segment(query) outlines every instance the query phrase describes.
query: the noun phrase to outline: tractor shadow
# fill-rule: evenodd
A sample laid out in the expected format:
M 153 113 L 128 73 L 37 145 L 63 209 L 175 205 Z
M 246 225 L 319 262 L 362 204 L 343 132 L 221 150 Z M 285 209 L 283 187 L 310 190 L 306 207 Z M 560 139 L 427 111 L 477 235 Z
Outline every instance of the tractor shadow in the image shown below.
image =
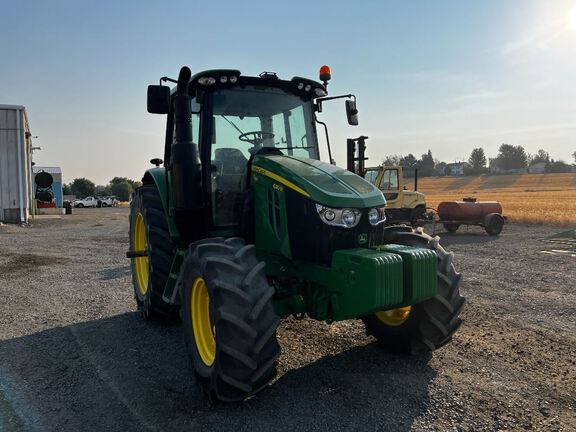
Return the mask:
M 425 232 L 433 237 L 439 235 L 441 244 L 445 246 L 452 244 L 464 244 L 489 243 L 495 241 L 502 236 L 506 234 L 506 225 L 501 234 L 497 236 L 488 235 L 483 227 L 470 225 L 470 226 L 462 225 L 456 233 L 449 232 L 444 229 L 441 224 L 436 224 L 435 230 L 433 224 L 425 225 L 424 227 Z
M 383 430 L 407 431 L 411 429 L 415 420 L 427 411 L 429 404 L 429 386 L 437 372 L 428 365 L 431 356 L 420 357 L 385 353 L 375 342 L 333 355 L 323 357 L 317 361 L 300 368 L 291 370 L 282 375 L 266 392 L 246 403 L 256 422 L 262 412 L 285 419 L 280 423 L 271 419 L 263 425 L 268 430 L 285 427 L 291 430 Z
M 130 264 L 126 266 L 121 266 L 113 268 L 108 268 L 100 271 L 101 279 L 104 280 L 108 280 L 119 279 L 131 276 L 131 269 Z
M 440 241 L 443 246 L 458 245 L 466 245 L 490 243 L 498 240 L 501 236 L 506 235 L 503 233 L 497 236 L 488 235 L 482 228 L 474 227 L 474 231 L 453 233 L 445 232 L 441 230 L 437 230 L 435 235 L 440 236 Z
M 365 430 L 410 430 L 415 419 L 425 414 L 429 404 L 429 386 L 436 373 L 428 364 L 429 357 L 417 357 L 385 354 L 373 343 L 328 356 L 298 369 L 289 370 L 273 385 L 255 397 L 243 403 L 209 405 L 199 393 L 185 352 L 180 326 L 143 322 L 137 313 L 126 313 L 115 317 L 46 330 L 33 334 L 0 342 L 0 431 L 34 430 L 63 431 L 89 430 L 93 431 L 192 430 L 294 430 L 360 429 Z

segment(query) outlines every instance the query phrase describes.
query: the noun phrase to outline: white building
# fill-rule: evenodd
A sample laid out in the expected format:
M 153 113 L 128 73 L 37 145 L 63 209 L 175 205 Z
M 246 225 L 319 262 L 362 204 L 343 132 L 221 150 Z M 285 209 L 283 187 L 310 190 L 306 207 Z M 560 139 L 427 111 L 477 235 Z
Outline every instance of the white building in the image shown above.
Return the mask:
M 445 175 L 458 176 L 463 176 L 464 174 L 464 170 L 466 163 L 464 162 L 456 162 L 454 163 L 450 163 L 446 164 L 445 171 Z
M 27 115 L 24 106 L 8 105 L 0 105 L 0 222 L 27 223 L 30 212 L 30 206 L 32 191 L 31 149 L 32 145 Z
M 528 168 L 528 172 L 531 173 L 545 173 L 546 171 L 546 162 L 538 162 L 533 164 Z

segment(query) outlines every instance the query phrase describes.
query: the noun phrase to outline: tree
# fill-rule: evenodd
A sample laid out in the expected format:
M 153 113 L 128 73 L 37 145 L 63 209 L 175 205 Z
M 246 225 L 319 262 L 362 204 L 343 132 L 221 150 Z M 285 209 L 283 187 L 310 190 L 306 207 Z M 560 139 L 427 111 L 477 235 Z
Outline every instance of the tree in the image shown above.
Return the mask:
M 111 180 L 110 181 L 110 185 L 120 184 L 124 182 L 126 182 L 130 184 L 133 190 L 137 189 L 139 187 L 143 185 L 140 181 L 136 181 L 129 179 L 125 177 L 115 177 Z
M 506 170 L 519 169 L 526 168 L 527 164 L 527 155 L 523 147 L 519 145 L 515 146 L 508 144 L 502 144 L 499 149 L 498 157 L 497 155 L 496 159 L 497 163 L 502 169 Z
M 561 160 L 555 161 L 552 159 L 550 162 L 548 172 L 555 173 L 566 173 L 571 172 L 572 168 L 570 165 Z
M 111 189 L 110 185 L 105 185 L 107 186 L 101 185 L 97 185 L 95 189 L 95 194 L 98 196 L 107 196 L 112 195 Z
M 389 156 L 385 156 L 382 162 L 385 166 L 395 166 L 400 165 L 401 156 L 399 155 L 387 155 Z
M 63 184 L 62 188 L 63 192 L 63 195 L 72 195 L 73 193 L 71 188 L 69 184 Z
M 470 165 L 473 173 L 481 173 L 485 168 L 487 163 L 487 159 L 484 152 L 483 148 L 474 148 L 471 153 L 468 162 Z
M 130 196 L 133 192 L 133 188 L 131 184 L 127 181 L 123 181 L 118 183 L 113 183 L 110 187 L 112 195 L 116 196 L 120 201 L 130 201 Z
M 94 195 L 95 191 L 95 184 L 91 181 L 85 178 L 78 178 L 74 179 L 70 186 L 72 193 L 78 197 L 83 198 L 87 196 Z
M 129 180 L 128 178 L 124 177 L 115 177 L 111 179 L 109 183 L 112 185 L 118 184 L 124 182 L 128 182 Z
M 406 168 L 415 168 L 418 162 L 418 161 L 414 155 L 410 153 L 410 154 L 407 155 L 401 158 L 399 162 L 400 165 Z
M 542 162 L 544 163 L 548 163 L 550 162 L 550 158 L 549 153 L 542 149 L 540 149 L 536 154 L 530 157 L 530 165 L 531 165 Z
M 446 163 L 442 161 L 438 160 L 435 160 L 435 175 L 437 175 L 441 176 L 445 175 Z
M 399 164 L 400 165 L 405 168 L 404 169 L 404 174 L 408 177 L 413 177 L 414 175 L 414 169 L 417 167 L 418 161 L 414 155 L 410 153 L 400 159 Z
M 434 173 L 434 167 L 435 163 L 432 154 L 431 150 L 428 150 L 428 152 L 422 155 L 420 160 L 418 161 L 417 166 L 419 170 L 419 175 L 424 177 L 428 176 L 432 176 Z

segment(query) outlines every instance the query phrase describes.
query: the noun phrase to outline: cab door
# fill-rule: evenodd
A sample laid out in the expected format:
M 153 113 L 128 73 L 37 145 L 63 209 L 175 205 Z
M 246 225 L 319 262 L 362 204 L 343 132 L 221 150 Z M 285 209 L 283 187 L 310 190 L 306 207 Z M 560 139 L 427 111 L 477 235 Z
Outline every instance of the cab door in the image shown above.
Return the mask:
M 383 193 L 386 199 L 388 208 L 397 208 L 402 207 L 402 191 L 400 183 L 400 175 L 399 168 L 396 167 L 392 168 L 385 168 L 379 180 L 381 180 L 376 185 Z

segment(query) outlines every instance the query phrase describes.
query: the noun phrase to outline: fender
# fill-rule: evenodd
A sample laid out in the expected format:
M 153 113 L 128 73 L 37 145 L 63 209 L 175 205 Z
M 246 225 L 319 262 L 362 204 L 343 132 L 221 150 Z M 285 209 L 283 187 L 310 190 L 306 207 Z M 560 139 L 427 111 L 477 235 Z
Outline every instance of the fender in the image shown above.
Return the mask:
M 179 238 L 180 234 L 174 222 L 174 220 L 170 213 L 169 205 L 168 186 L 168 180 L 165 167 L 154 167 L 156 168 L 151 168 L 146 171 L 142 179 L 143 185 L 147 185 L 154 184 L 156 187 L 160 196 L 169 230 L 170 236 L 174 238 Z

